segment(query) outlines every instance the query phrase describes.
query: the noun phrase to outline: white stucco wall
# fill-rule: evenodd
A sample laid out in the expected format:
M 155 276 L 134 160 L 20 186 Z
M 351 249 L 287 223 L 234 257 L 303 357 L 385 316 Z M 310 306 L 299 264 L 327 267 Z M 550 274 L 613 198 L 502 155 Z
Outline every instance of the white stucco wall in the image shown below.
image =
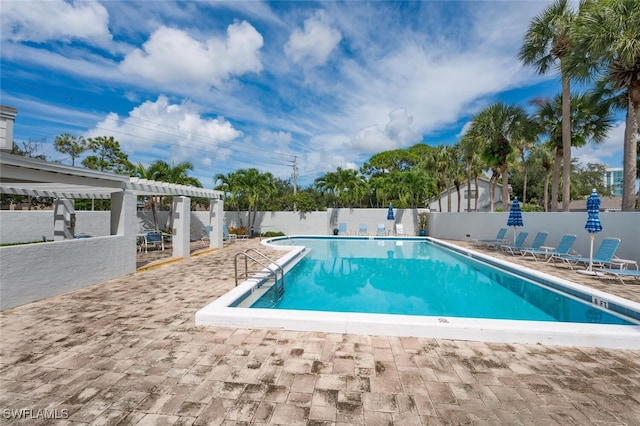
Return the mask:
M 506 227 L 509 212 L 499 213 L 430 213 L 429 235 L 438 238 L 455 240 L 474 239 L 490 239 L 495 237 L 499 228 Z M 589 235 L 584 228 L 587 218 L 586 212 L 523 212 L 523 227 L 517 230 L 529 232 L 528 242 L 532 241 L 538 231 L 545 231 L 549 233 L 546 245 L 555 247 L 564 234 L 575 234 L 577 238 L 573 248 L 581 254 L 588 256 L 590 242 Z M 621 238 L 621 244 L 616 254 L 619 258 L 632 259 L 640 262 L 640 213 L 634 212 L 604 212 L 599 215 L 603 226 L 603 231 L 595 235 L 594 250 L 598 247 L 600 241 L 605 237 Z M 507 238 L 513 238 L 513 227 L 507 232 Z
M 85 287 L 85 286 L 109 280 L 134 272 L 126 269 L 127 260 L 125 256 L 132 256 L 134 260 L 133 267 L 135 272 L 135 251 L 128 253 L 122 250 L 124 236 L 107 236 L 84 239 L 72 239 L 55 242 L 0 247 L 0 310 L 6 309 Z
M 43 236 L 46 236 L 47 240 L 53 240 L 54 236 L 54 210 L 29 211 L 21 210 L 0 210 L 0 243 L 4 244 L 17 243 L 23 243 L 37 241 L 41 241 Z M 110 211 L 76 211 L 76 226 L 75 230 L 76 234 L 84 233 L 96 236 L 106 236 L 110 235 Z

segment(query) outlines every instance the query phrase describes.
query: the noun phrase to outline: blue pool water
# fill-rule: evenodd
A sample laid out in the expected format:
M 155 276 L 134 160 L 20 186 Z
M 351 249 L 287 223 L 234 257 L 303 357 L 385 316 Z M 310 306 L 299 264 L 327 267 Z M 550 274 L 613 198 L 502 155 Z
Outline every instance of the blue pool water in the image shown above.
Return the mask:
M 633 323 L 597 307 L 508 272 L 496 268 L 424 240 L 294 238 L 293 244 L 308 247 L 310 252 L 285 275 L 285 292 L 283 298 L 274 304 L 272 292 L 268 292 L 250 307 L 300 310 L 461 317 L 518 320 L 551 321 L 629 325 Z M 274 244 L 292 244 L 291 240 L 273 241 Z

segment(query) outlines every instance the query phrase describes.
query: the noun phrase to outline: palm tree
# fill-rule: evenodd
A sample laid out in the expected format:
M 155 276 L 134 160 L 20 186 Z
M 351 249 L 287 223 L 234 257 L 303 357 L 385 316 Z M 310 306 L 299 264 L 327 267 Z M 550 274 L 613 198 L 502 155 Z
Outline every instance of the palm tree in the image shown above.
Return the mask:
M 451 209 L 450 189 L 449 178 L 447 173 L 449 166 L 449 155 L 447 151 L 447 147 L 443 145 L 439 145 L 434 148 L 429 157 L 426 158 L 426 162 L 425 169 L 433 169 L 437 174 L 436 186 L 438 194 L 440 194 L 446 190 L 448 197 L 448 210 L 450 213 Z M 438 197 L 439 211 L 443 211 L 441 201 L 442 197 Z
M 160 175 L 157 180 L 182 185 L 189 185 L 197 187 L 202 187 L 202 185 L 198 179 L 190 176 L 188 172 L 194 169 L 193 165 L 189 162 L 183 162 L 176 164 L 172 161 L 171 165 L 163 161 L 158 161 L 158 164 L 161 169 Z
M 564 62 L 572 55 L 571 42 L 571 32 L 577 13 L 570 6 L 568 0 L 556 0 L 531 22 L 518 56 L 526 65 L 534 65 L 540 74 L 546 73 L 549 68 L 557 62 L 561 73 L 562 85 L 562 115 L 563 119 L 562 135 L 563 151 L 563 211 L 569 211 L 570 193 L 571 153 L 570 92 L 570 77 Z
M 637 174 L 637 153 L 638 128 L 640 120 L 640 2 L 631 0 L 602 0 L 587 3 L 577 21 L 572 36 L 575 41 L 576 50 L 580 52 L 583 63 L 576 61 L 570 64 L 577 69 L 585 69 L 589 72 L 582 75 L 587 78 L 602 78 L 610 82 L 614 89 L 627 93 L 627 116 L 624 146 L 624 171 L 622 211 L 634 211 L 635 197 L 635 181 Z
M 612 119 L 609 102 L 603 101 L 598 93 L 588 94 L 571 95 L 571 132 L 572 136 L 571 145 L 578 148 L 589 142 L 602 143 L 612 125 Z M 554 165 L 551 204 L 551 211 L 556 211 L 559 176 L 559 159 L 563 157 L 564 144 L 561 137 L 563 124 L 562 107 L 562 95 L 557 95 L 553 100 L 547 99 L 536 99 L 531 101 L 538 106 L 536 117 L 542 131 L 548 135 L 550 146 L 554 148 L 556 153 L 556 161 Z
M 358 202 L 364 195 L 363 179 L 355 170 L 339 168 L 334 172 L 328 172 L 314 181 L 315 185 L 324 192 L 329 192 L 335 197 L 334 202 L 334 207 L 351 206 L 352 202 Z
M 189 176 L 188 172 L 194 169 L 193 165 L 189 162 L 183 162 L 176 164 L 173 162 L 170 164 L 162 160 L 157 160 L 152 165 L 156 171 L 156 176 L 155 180 L 182 185 L 189 185 L 198 187 L 202 187 L 200 181 L 196 178 Z M 172 205 L 173 196 L 165 196 L 161 200 L 169 205 L 169 224 L 171 224 L 173 212 Z
M 449 147 L 450 162 L 449 165 L 449 175 L 456 190 L 457 194 L 457 212 L 460 212 L 461 204 L 461 186 L 464 182 L 465 176 L 465 167 L 462 148 L 457 144 Z
M 482 139 L 468 131 L 462 138 L 459 143 L 462 150 L 462 154 L 465 160 L 466 165 L 467 185 L 467 211 L 472 211 L 471 206 L 471 196 L 472 192 L 471 187 L 471 180 L 474 179 L 475 187 L 475 205 L 474 210 L 477 210 L 478 190 L 478 177 L 481 172 L 480 162 L 481 163 L 480 153 L 482 150 Z
M 529 138 L 518 139 L 514 141 L 514 147 L 518 154 L 519 158 L 520 164 L 523 170 L 523 191 L 521 201 L 522 204 L 525 204 L 527 200 L 527 193 L 528 173 L 527 160 L 526 162 L 527 154 L 530 153 L 537 142 L 537 137 L 534 139 L 527 139 Z
M 555 149 L 548 144 L 537 144 L 532 150 L 528 159 L 538 162 L 544 170 L 543 197 L 542 204 L 545 212 L 549 212 L 549 184 L 554 164 L 554 153 Z
M 160 160 L 156 160 L 147 167 L 146 167 L 140 162 L 138 162 L 133 171 L 132 176 L 137 177 L 141 179 L 152 180 L 158 180 L 159 177 L 163 168 L 162 161 Z M 154 223 L 154 229 L 158 229 L 157 208 L 157 201 L 156 196 L 151 196 L 149 199 L 149 204 L 152 211 L 152 215 Z
M 241 193 L 246 197 L 248 204 L 248 225 L 250 229 L 254 227 L 258 209 L 262 199 L 266 199 L 277 190 L 275 179 L 271 173 L 262 173 L 254 168 L 249 169 L 243 169 L 238 171 Z M 253 209 L 253 218 L 251 213 Z
M 508 158 L 513 150 L 512 141 L 523 139 L 531 139 L 536 131 L 536 125 L 523 108 L 519 106 L 505 104 L 500 101 L 485 108 L 474 117 L 471 131 L 484 139 L 485 145 L 481 155 L 488 164 L 498 169 L 502 178 L 502 199 L 504 210 L 508 209 L 510 204 L 508 182 Z
M 235 172 L 230 172 L 227 174 L 216 174 L 214 177 L 214 181 L 218 183 L 213 189 L 223 191 L 225 195 L 225 208 L 231 209 L 235 208 L 238 214 L 239 223 L 241 228 L 243 227 L 242 219 L 240 213 L 241 206 L 240 205 L 240 197 L 241 187 L 240 176 L 237 171 Z

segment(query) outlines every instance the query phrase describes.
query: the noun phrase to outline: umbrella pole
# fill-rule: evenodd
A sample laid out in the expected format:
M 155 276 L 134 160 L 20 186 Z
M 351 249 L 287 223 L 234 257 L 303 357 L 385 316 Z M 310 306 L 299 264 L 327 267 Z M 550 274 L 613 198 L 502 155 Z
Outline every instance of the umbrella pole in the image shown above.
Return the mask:
M 589 265 L 587 269 L 587 271 L 592 271 L 593 265 L 593 260 L 592 262 L 593 257 L 593 253 L 594 237 L 594 233 L 590 233 L 590 260 Z

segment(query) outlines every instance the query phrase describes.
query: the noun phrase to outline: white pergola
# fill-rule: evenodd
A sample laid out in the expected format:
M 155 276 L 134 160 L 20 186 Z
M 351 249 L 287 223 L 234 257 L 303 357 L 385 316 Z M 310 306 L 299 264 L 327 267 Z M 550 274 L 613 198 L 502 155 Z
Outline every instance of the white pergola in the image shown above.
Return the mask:
M 110 199 L 113 193 L 128 191 L 136 195 L 151 196 L 161 196 L 165 195 L 195 197 L 214 199 L 221 199 L 222 192 L 198 187 L 154 181 L 60 164 L 1 152 L 0 157 L 0 193 L 40 197 L 49 197 L 61 199 Z
M 208 224 L 211 230 L 210 247 L 222 248 L 222 226 L 223 204 L 220 191 L 147 180 L 71 166 L 0 152 L 0 193 L 38 197 L 50 197 L 55 199 L 52 223 L 55 243 L 23 245 L 0 247 L 0 264 L 2 280 L 0 287 L 0 310 L 19 305 L 133 273 L 136 269 L 136 240 L 139 225 L 136 196 L 173 196 L 172 257 L 190 257 L 190 225 L 191 221 L 190 196 L 211 199 Z M 110 230 L 109 235 L 75 240 L 73 230 L 75 221 L 74 208 L 71 199 L 111 199 Z

